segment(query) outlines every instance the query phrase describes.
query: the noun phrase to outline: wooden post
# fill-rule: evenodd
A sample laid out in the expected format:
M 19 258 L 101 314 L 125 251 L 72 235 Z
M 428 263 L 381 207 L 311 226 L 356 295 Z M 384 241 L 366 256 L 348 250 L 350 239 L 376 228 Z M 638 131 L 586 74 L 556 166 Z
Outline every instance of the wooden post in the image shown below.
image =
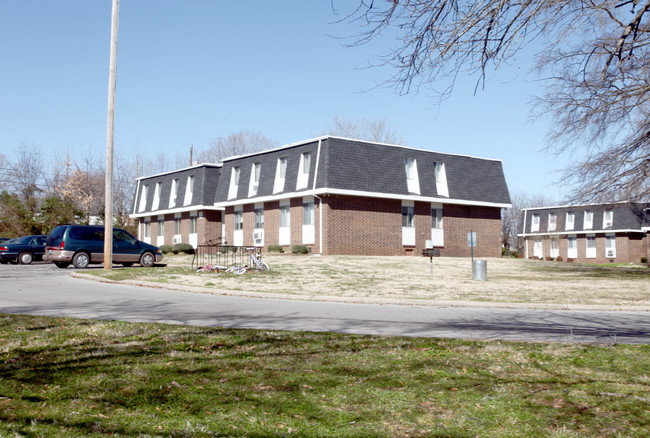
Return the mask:
M 113 222 L 113 154 L 114 132 L 115 97 L 116 81 L 117 49 L 117 42 L 119 11 L 119 0 L 113 0 L 112 5 L 111 34 L 110 57 L 109 83 L 108 104 L 107 131 L 107 140 L 105 182 L 105 228 L 104 251 L 104 270 L 112 270 Z

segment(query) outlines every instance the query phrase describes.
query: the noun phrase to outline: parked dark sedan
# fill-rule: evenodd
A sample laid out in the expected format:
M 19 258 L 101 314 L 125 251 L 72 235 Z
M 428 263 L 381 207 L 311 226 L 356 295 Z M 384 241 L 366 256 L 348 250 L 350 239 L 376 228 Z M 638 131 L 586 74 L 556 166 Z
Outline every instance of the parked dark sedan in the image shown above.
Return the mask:
M 44 253 L 47 236 L 45 235 L 37 235 L 33 236 L 26 236 L 16 238 L 0 243 L 0 263 L 5 263 L 14 262 L 24 264 L 29 264 L 36 260 L 41 260 Z

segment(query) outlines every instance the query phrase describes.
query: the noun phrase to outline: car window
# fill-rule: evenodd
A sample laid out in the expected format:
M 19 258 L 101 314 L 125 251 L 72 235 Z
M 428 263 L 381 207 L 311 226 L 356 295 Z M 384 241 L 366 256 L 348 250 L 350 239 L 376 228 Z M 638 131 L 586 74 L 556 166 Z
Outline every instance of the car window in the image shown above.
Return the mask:
M 36 245 L 45 245 L 46 243 L 47 237 L 41 236 L 36 239 Z
M 68 235 L 70 239 L 77 240 L 88 240 L 88 230 L 84 227 L 72 227 L 69 232 Z
M 116 241 L 124 241 L 134 243 L 137 239 L 125 231 L 120 229 L 117 229 L 113 231 L 113 236 Z
M 92 229 L 90 233 L 90 240 L 97 241 L 104 241 L 104 230 L 102 229 Z

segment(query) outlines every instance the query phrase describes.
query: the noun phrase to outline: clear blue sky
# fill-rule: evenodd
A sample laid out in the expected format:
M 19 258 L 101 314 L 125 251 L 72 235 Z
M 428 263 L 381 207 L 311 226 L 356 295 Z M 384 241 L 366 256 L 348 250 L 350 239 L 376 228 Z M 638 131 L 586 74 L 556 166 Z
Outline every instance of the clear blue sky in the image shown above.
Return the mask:
M 211 139 L 242 130 L 258 131 L 284 145 L 325 134 L 335 115 L 351 119 L 387 119 L 411 147 L 502 159 L 510 191 L 559 199 L 565 194 L 554 183 L 559 177 L 554 171 L 566 166 L 570 157 L 555 158 L 543 152 L 547 122 L 529 120 L 529 100 L 543 89 L 526 73 L 530 66 L 525 64 L 491 76 L 485 90 L 474 95 L 475 78 L 460 78 L 452 97 L 439 104 L 425 89 L 415 96 L 400 96 L 392 89 L 375 86 L 391 74 L 387 69 L 363 69 L 370 59 L 389 50 L 388 39 L 357 48 L 346 48 L 336 36 L 352 35 L 360 29 L 348 24 L 335 23 L 343 17 L 333 13 L 331 0 L 246 1 L 230 2 L 203 0 L 124 0 L 120 3 L 115 132 L 115 154 L 127 154 L 136 149 L 153 156 L 162 149 L 170 158 L 189 153 L 190 145 L 204 150 Z M 12 157 L 22 143 L 46 151 L 76 151 L 90 147 L 103 153 L 106 146 L 106 130 L 111 0 L 2 0 L 0 8 L 0 153 Z M 357 4 L 355 0 L 333 0 L 334 7 Z

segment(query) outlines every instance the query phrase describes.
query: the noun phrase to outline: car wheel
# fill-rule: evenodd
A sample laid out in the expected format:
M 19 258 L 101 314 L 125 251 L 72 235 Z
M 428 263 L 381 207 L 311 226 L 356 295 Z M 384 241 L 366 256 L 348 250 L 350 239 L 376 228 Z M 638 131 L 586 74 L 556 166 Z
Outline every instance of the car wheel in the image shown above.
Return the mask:
M 140 265 L 144 267 L 153 267 L 155 263 L 155 259 L 154 255 L 150 252 L 146 252 L 141 256 L 140 261 Z
M 64 269 L 68 267 L 69 265 L 69 263 L 67 262 L 54 262 L 57 267 L 60 268 Z
M 72 265 L 73 263 L 74 267 L 80 269 L 87 268 L 90 262 L 90 258 L 88 254 L 84 252 L 76 253 L 72 260 Z
M 20 264 L 31 264 L 33 260 L 33 256 L 31 253 L 27 252 L 22 252 L 24 253 L 20 253 L 18 257 L 18 260 Z

